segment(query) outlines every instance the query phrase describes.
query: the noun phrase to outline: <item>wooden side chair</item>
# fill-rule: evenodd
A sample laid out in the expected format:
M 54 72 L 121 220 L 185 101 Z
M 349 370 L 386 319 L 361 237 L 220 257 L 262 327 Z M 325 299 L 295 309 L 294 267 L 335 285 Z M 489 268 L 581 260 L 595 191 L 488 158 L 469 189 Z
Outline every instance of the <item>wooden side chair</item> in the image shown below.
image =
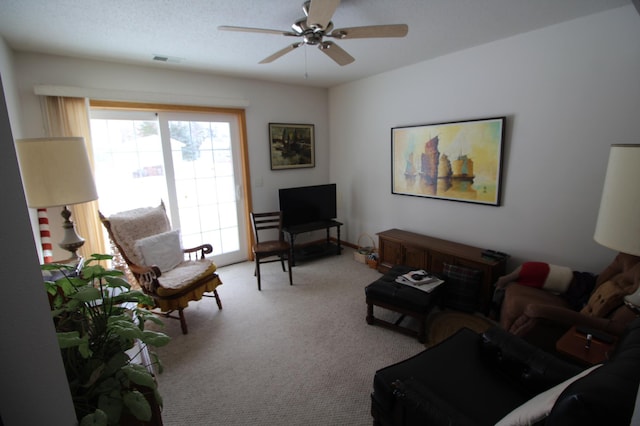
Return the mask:
M 282 227 L 282 211 L 258 213 L 251 212 L 251 218 L 255 242 L 252 247 L 255 260 L 255 271 L 254 273 L 257 277 L 258 290 L 261 290 L 261 285 L 260 264 L 280 261 L 283 271 L 287 271 L 284 263 L 285 257 L 288 264 L 289 283 L 292 285 L 292 270 L 291 253 L 292 247 L 284 238 Z M 261 241 L 259 236 L 261 233 L 264 237 L 268 233 L 270 239 Z
M 183 335 L 188 333 L 184 310 L 190 301 L 200 300 L 204 296 L 215 297 L 218 308 L 223 309 L 217 290 L 222 283 L 216 272 L 216 264 L 204 256 L 213 252 L 212 246 L 207 244 L 185 249 L 181 246 L 179 230 L 172 230 L 163 203 L 156 207 L 145 207 L 114 214 L 107 218 L 99 212 L 100 219 L 107 230 L 110 238 L 145 293 L 153 298 L 155 306 L 164 316 L 180 320 Z M 177 317 L 170 315 L 175 311 L 179 312 Z

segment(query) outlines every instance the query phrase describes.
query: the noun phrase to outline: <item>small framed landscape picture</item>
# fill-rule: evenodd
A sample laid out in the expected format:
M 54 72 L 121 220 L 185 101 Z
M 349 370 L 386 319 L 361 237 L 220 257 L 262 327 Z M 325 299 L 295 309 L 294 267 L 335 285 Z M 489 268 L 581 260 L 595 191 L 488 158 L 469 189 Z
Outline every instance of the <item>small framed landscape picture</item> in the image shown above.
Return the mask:
M 501 202 L 502 163 L 506 116 L 482 119 L 391 128 L 392 160 L 392 193 L 406 195 L 499 206 Z
M 299 124 L 269 123 L 269 137 L 271 169 L 275 170 L 301 168 L 315 167 L 315 153 L 314 124 Z

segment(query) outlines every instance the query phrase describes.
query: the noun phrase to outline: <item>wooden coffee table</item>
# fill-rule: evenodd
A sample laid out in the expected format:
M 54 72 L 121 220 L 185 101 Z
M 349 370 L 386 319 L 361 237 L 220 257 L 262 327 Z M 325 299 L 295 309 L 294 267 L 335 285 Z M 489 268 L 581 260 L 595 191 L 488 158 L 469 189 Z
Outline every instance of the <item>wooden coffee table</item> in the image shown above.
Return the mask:
M 565 355 L 574 360 L 586 365 L 592 365 L 601 363 L 607 360 L 615 344 L 616 338 L 612 336 L 613 341 L 609 343 L 601 341 L 594 336 L 589 347 L 586 347 L 587 339 L 585 334 L 577 330 L 575 326 L 569 329 L 556 343 L 556 350 L 560 353 Z

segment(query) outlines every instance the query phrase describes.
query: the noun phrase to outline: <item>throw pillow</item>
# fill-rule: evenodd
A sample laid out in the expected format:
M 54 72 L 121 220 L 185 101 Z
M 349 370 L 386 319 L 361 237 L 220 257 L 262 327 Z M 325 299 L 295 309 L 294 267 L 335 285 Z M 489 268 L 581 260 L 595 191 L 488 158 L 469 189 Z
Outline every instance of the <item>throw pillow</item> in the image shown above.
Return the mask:
M 581 313 L 595 317 L 605 317 L 612 311 L 624 303 L 623 298 L 627 293 L 616 281 L 606 281 L 599 286 L 591 295 L 586 305 L 582 308 Z
M 472 268 L 452 264 L 444 263 L 443 274 L 445 278 L 444 294 L 442 304 L 449 307 L 463 311 L 470 312 L 475 311 L 478 303 L 478 295 L 481 287 L 482 271 Z
M 585 376 L 597 368 L 602 364 L 599 364 L 587 369 L 565 381 L 537 395 L 512 411 L 499 421 L 495 426 L 509 426 L 532 425 L 548 416 L 560 394 L 572 383 Z
M 166 232 L 150 236 L 136 241 L 136 248 L 142 256 L 145 265 L 149 266 L 154 265 L 158 266 L 162 272 L 166 272 L 174 268 L 184 260 L 184 256 L 181 245 L 179 229 Z
M 517 280 L 518 284 L 539 288 L 557 294 L 562 294 L 566 292 L 573 278 L 573 271 L 569 267 L 550 264 L 542 262 L 526 262 L 521 265 L 520 273 Z

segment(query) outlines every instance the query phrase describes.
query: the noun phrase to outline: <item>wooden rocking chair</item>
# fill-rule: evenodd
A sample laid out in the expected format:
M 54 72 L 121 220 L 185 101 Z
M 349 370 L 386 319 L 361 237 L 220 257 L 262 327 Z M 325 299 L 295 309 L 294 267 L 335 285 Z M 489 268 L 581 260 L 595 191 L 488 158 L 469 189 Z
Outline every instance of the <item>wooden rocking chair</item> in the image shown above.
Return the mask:
M 223 308 L 216 288 L 223 283 L 215 272 L 217 267 L 212 260 L 205 258 L 206 254 L 212 253 L 213 249 L 209 243 L 194 248 L 182 249 L 178 230 L 172 230 L 163 202 L 157 207 L 145 207 L 114 214 L 107 218 L 99 212 L 100 218 L 114 244 L 144 292 L 152 297 L 155 303 L 155 308 L 159 309 L 164 316 L 180 320 L 183 335 L 188 333 L 184 310 L 190 301 L 200 300 L 204 296 L 215 297 L 219 309 Z M 177 317 L 170 314 L 175 311 L 179 312 Z M 211 291 L 212 295 L 204 294 Z

